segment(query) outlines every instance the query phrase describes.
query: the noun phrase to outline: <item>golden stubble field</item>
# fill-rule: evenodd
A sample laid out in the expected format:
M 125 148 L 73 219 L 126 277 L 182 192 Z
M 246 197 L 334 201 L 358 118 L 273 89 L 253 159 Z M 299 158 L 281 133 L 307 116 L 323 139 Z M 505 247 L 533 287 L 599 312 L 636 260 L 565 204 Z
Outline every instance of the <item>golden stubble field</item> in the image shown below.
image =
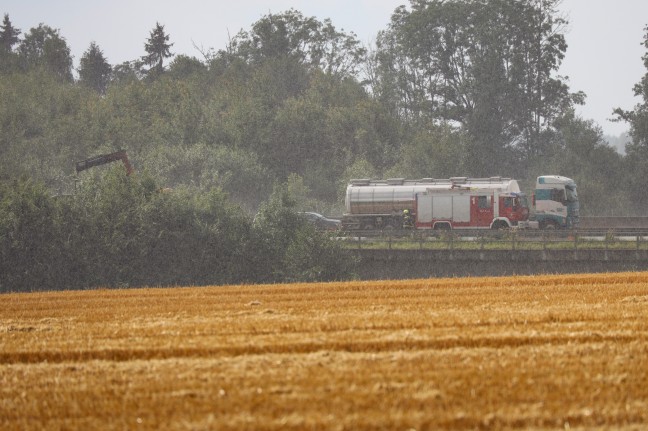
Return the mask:
M 0 430 L 117 429 L 241 430 L 332 429 L 648 429 L 648 272 L 623 274 L 414 280 L 313 284 L 81 291 L 0 295 Z

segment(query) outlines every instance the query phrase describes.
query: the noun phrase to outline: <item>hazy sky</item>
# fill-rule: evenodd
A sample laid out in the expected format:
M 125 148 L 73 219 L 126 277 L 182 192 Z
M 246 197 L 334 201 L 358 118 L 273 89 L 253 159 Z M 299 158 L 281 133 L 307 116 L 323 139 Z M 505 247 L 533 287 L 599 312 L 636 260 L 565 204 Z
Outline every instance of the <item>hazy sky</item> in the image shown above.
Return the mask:
M 25 32 L 41 23 L 57 28 L 70 45 L 76 67 L 81 56 L 92 40 L 98 44 L 112 65 L 144 56 L 144 44 L 156 22 L 162 24 L 171 38 L 173 53 L 200 57 L 200 53 L 195 47 L 222 49 L 226 46 L 228 38 L 242 29 L 249 29 L 254 22 L 270 12 L 279 13 L 293 7 L 307 16 L 315 16 L 321 20 L 329 17 L 338 29 L 355 32 L 362 42 L 368 43 L 374 40 L 378 31 L 387 27 L 392 11 L 401 4 L 410 4 L 407 0 L 237 0 L 229 1 L 175 0 L 0 0 L 0 13 L 8 13 L 14 26 Z M 627 124 L 608 122 L 614 107 L 631 108 L 640 101 L 633 97 L 632 88 L 646 72 L 641 59 L 645 52 L 642 45 L 644 28 L 648 23 L 648 0 L 563 0 L 561 10 L 570 20 L 566 36 L 569 46 L 559 74 L 568 76 L 572 91 L 583 91 L 588 95 L 586 105 L 577 111 L 583 118 L 594 120 L 606 133 L 615 135 L 627 131 Z

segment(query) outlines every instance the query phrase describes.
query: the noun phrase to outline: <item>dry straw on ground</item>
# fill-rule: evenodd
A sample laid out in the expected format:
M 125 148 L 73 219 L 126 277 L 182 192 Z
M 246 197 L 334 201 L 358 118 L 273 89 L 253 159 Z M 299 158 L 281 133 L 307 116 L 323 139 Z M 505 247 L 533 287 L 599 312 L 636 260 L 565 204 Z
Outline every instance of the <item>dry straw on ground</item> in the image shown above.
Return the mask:
M 282 429 L 602 429 L 648 429 L 648 273 L 622 274 L 336 283 L 10 294 L 0 296 L 0 429 Z

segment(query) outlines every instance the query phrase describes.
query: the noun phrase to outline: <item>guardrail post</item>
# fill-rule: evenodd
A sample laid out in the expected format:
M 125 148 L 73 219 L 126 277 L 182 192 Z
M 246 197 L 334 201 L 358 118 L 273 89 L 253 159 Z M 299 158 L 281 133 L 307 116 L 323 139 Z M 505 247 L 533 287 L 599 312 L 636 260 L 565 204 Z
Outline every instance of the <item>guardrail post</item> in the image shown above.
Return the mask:
M 546 251 L 547 247 L 547 241 L 546 232 L 543 231 L 542 234 L 543 251 L 547 252 Z

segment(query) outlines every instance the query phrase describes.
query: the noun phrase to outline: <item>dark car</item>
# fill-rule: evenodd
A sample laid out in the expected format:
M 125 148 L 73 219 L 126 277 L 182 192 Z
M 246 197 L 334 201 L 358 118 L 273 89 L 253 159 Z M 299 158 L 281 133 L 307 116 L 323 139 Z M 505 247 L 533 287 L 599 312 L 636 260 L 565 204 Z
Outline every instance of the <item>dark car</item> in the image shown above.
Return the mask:
M 328 218 L 318 213 L 312 212 L 299 212 L 298 215 L 310 223 L 314 225 L 316 229 L 321 230 L 339 230 L 341 227 L 341 221 L 337 219 Z

